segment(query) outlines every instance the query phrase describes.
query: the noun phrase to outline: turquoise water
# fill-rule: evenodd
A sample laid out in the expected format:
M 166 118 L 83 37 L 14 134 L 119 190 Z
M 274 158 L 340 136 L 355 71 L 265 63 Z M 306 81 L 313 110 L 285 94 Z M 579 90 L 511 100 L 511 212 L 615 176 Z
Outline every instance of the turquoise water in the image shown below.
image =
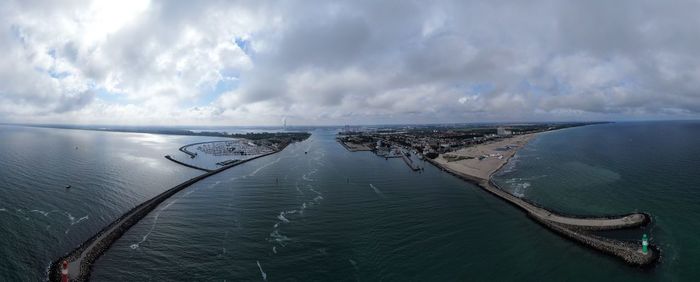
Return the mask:
M 413 172 L 399 159 L 384 160 L 366 152 L 349 153 L 334 141 L 334 131 L 317 129 L 309 140 L 289 146 L 282 152 L 247 163 L 197 183 L 166 201 L 124 235 L 95 263 L 93 281 L 166 281 L 170 280 L 283 281 L 451 281 L 554 280 L 651 281 L 692 280 L 700 275 L 694 266 L 700 261 L 700 241 L 694 238 L 700 227 L 695 219 L 700 211 L 700 180 L 696 171 L 700 164 L 700 122 L 672 122 L 668 123 L 622 123 L 574 128 L 542 134 L 525 147 L 496 179 L 515 193 L 560 211 L 585 214 L 616 214 L 638 210 L 650 213 L 655 221 L 647 227 L 608 235 L 633 239 L 647 231 L 664 252 L 659 266 L 649 270 L 638 269 L 564 239 L 533 222 L 520 211 L 474 186 L 426 164 L 424 173 Z M 1 202 L 0 220 L 3 258 L 12 258 L 0 261 L 0 277 L 9 281 L 42 279 L 48 261 L 71 249 L 132 206 L 200 172 L 177 166 L 161 157 L 175 152 L 180 145 L 204 140 L 200 138 L 15 127 L 0 127 Z M 61 187 L 68 182 L 74 185 L 69 191 Z M 47 216 L 32 209 L 48 212 Z
M 518 153 L 514 163 L 505 168 L 497 180 L 515 193 L 554 209 L 575 214 L 611 214 L 638 211 L 650 213 L 654 221 L 647 229 L 610 234 L 621 238 L 638 239 L 644 231 L 649 232 L 653 241 L 662 248 L 661 264 L 638 279 L 660 280 L 664 281 L 675 280 L 691 281 L 700 276 L 700 269 L 695 267 L 700 260 L 700 240 L 696 237 L 700 232 L 700 181 L 700 122 L 647 122 L 643 123 L 618 123 L 563 130 L 543 134 Z M 595 271 L 601 273 L 619 273 L 618 266 L 605 264 Z

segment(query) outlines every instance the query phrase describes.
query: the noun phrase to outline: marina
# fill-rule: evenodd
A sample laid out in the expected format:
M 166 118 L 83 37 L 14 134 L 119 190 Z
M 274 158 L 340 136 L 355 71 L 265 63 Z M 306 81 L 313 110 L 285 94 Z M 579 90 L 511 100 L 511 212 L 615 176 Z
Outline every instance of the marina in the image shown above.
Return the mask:
M 205 171 L 206 172 L 171 188 L 152 198 L 138 205 L 124 214 L 69 253 L 52 262 L 49 268 L 48 277 L 50 281 L 87 281 L 90 277 L 90 273 L 93 263 L 118 239 L 135 224 L 164 201 L 175 194 L 199 181 L 246 162 L 267 156 L 282 151 L 289 143 L 297 141 L 296 136 L 275 144 L 276 150 L 264 147 L 246 150 L 246 152 L 263 152 L 241 160 L 234 160 L 217 164 L 223 167 L 213 170 L 209 170 L 175 160 L 168 154 L 165 158 L 181 165 L 192 168 Z M 207 153 L 217 152 L 221 146 L 213 145 L 200 149 Z M 201 147 L 210 144 L 219 144 L 223 142 L 206 142 L 194 143 Z M 245 142 L 246 146 L 258 147 L 251 142 Z M 227 141 L 224 146 L 230 148 L 231 143 Z M 187 153 L 185 148 L 181 147 L 181 151 Z M 239 140 L 237 144 L 242 144 Z M 235 150 L 225 150 L 231 152 Z

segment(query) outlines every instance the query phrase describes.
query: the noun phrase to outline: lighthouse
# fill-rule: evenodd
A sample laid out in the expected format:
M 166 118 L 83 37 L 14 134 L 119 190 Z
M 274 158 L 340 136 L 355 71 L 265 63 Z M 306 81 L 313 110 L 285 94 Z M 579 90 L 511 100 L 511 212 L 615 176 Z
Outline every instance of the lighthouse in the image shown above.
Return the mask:
M 643 234 L 642 243 L 642 252 L 645 254 L 649 253 L 648 252 L 648 239 L 647 234 Z
M 61 282 L 67 282 L 69 281 L 68 270 L 68 263 L 65 259 L 62 264 L 61 273 Z

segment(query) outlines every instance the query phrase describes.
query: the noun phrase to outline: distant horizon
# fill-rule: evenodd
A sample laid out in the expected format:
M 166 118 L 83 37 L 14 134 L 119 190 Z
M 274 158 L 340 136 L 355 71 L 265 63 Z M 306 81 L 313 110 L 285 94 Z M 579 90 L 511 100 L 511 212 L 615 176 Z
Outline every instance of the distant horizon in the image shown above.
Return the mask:
M 315 125 L 287 125 L 286 128 L 310 128 L 337 127 L 339 128 L 347 126 L 353 127 L 404 126 L 430 126 L 453 125 L 495 125 L 540 124 L 553 123 L 551 124 L 572 123 L 632 123 L 655 122 L 691 122 L 700 121 L 700 119 L 649 119 L 647 120 L 581 120 L 559 121 L 523 121 L 501 122 L 462 122 L 440 123 L 389 123 L 383 124 L 379 123 L 375 124 L 337 124 Z M 85 128 L 96 129 L 96 127 L 115 128 L 113 129 L 126 128 L 156 128 L 197 129 L 240 128 L 245 129 L 280 129 L 285 127 L 281 125 L 151 125 L 147 124 L 141 125 L 98 124 L 89 124 L 37 123 L 6 123 L 0 122 L 0 125 L 20 126 L 50 128 L 77 128 L 75 129 Z

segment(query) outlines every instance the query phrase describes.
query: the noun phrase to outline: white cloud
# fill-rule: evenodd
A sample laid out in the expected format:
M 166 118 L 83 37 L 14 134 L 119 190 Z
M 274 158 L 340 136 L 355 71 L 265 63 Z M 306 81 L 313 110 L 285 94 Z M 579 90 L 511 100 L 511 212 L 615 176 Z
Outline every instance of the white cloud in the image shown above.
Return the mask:
M 397 1 L 276 2 L 235 2 L 214 0 L 191 2 L 157 1 L 73 1 L 38 3 L 31 1 L 6 1 L 0 4 L 0 47 L 5 53 L 0 59 L 0 122 L 122 123 L 127 124 L 277 124 L 286 117 L 290 124 L 317 124 L 496 121 L 531 120 L 668 118 L 697 118 L 700 111 L 700 42 L 694 29 L 700 21 L 692 12 L 700 8 L 700 3 L 686 2 L 669 5 L 652 1 L 589 1 L 573 3 L 543 0 L 525 3 L 511 2 L 440 1 L 429 4 Z

